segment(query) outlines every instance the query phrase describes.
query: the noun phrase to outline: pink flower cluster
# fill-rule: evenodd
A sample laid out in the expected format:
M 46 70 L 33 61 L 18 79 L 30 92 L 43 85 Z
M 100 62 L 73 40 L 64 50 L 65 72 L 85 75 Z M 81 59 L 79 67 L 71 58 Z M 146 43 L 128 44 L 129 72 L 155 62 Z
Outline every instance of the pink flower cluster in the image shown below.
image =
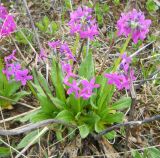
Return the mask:
M 72 60 L 76 61 L 76 60 L 71 51 L 67 43 L 63 43 L 58 40 L 56 41 L 48 42 L 48 44 L 53 50 L 57 52 L 57 48 L 59 47 L 60 49 L 59 50 L 63 57 L 64 54 L 66 60 Z
M 16 24 L 14 20 L 14 17 L 7 12 L 7 10 L 4 6 L 0 5 L 0 38 L 3 37 L 10 35 L 11 33 L 15 31 L 16 27 Z
M 32 80 L 32 76 L 27 74 L 29 73 L 28 69 L 23 69 L 22 71 L 22 68 L 20 64 L 15 62 L 17 61 L 15 60 L 17 60 L 15 56 L 16 50 L 14 50 L 11 55 L 8 56 L 4 58 L 6 65 L 5 64 L 5 69 L 3 69 L 3 72 L 6 76 L 8 80 L 14 79 L 19 82 L 20 81 L 22 85 L 26 85 L 26 83 L 28 80 Z
M 107 74 L 103 75 L 108 79 L 108 84 L 113 84 L 118 88 L 116 89 L 121 90 L 125 88 L 126 89 L 130 89 L 131 80 L 132 81 L 136 80 L 136 77 L 134 75 L 134 70 L 129 68 L 129 64 L 131 63 L 131 59 L 129 56 L 128 58 L 125 52 L 122 56 L 122 61 L 120 67 L 123 71 L 123 73 L 117 73 Z
M 122 13 L 120 18 L 117 22 L 118 33 L 119 37 L 120 35 L 124 35 L 125 37 L 129 37 L 127 36 L 131 35 L 134 42 L 135 43 L 137 43 L 139 39 L 143 40 L 145 39 L 148 32 L 149 32 L 149 28 L 151 24 L 151 20 L 147 19 L 145 19 L 145 17 L 143 13 L 141 12 L 139 12 L 135 9 L 133 9 L 133 10 L 127 13 Z
M 64 60 L 61 62 L 62 66 L 62 69 L 64 73 L 65 78 L 64 79 L 64 84 L 68 86 L 69 87 L 67 91 L 67 93 L 68 95 L 74 93 L 76 98 L 80 98 L 81 97 L 85 100 L 89 99 L 93 94 L 93 90 L 94 88 L 98 88 L 100 86 L 97 84 L 95 84 L 95 80 L 94 78 L 89 81 L 85 79 L 81 80 L 78 80 L 78 75 L 74 74 L 73 71 L 72 66 L 68 63 L 69 60 L 76 61 L 76 60 L 71 51 L 67 43 L 62 43 L 58 40 L 59 41 L 48 42 L 48 45 L 57 52 L 58 48 L 60 53 L 65 56 Z
M 95 84 L 95 78 L 93 78 L 89 81 L 85 79 L 83 79 L 78 81 L 75 79 L 79 77 L 78 76 L 72 72 L 72 66 L 70 64 L 63 62 L 62 63 L 62 67 L 64 74 L 65 72 L 64 84 L 70 87 L 68 88 L 67 93 L 68 95 L 74 93 L 76 98 L 80 98 L 81 97 L 85 100 L 89 99 L 93 94 L 94 87 L 95 88 L 99 88 L 100 85 L 99 84 Z M 71 83 L 70 84 L 70 79 L 73 82 Z
M 70 19 L 69 23 L 70 29 L 70 33 L 73 35 L 77 33 L 79 34 L 81 38 L 85 39 L 88 38 L 92 40 L 96 34 L 97 36 L 98 34 L 98 27 L 96 23 L 96 20 L 92 18 L 92 9 L 87 7 L 88 6 L 82 6 L 84 7 L 79 7 L 77 10 L 70 13 Z

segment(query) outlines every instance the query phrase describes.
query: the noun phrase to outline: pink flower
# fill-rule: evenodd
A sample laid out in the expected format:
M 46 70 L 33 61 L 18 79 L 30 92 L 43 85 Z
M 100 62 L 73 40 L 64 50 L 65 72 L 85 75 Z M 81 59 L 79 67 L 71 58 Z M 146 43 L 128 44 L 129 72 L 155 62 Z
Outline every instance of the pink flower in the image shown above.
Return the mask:
M 3 72 L 6 76 L 8 80 L 10 80 L 12 76 L 13 78 L 14 76 L 16 72 L 16 71 L 21 69 L 21 65 L 17 63 L 13 63 L 11 64 L 6 65 L 6 67 L 7 68 L 3 69 Z
M 108 84 L 112 84 L 116 86 L 118 90 L 127 89 L 131 88 L 130 87 L 131 81 L 137 80 L 136 79 L 135 75 L 134 77 L 134 72 L 132 69 L 128 76 L 124 74 L 113 73 L 111 74 L 107 74 L 103 75 L 108 79 Z
M 65 77 L 63 82 L 67 85 L 69 86 L 70 85 L 69 80 L 70 77 L 74 78 L 78 76 L 72 72 L 72 66 L 70 64 L 63 62 L 62 63 L 62 69 L 65 74 Z
M 121 61 L 120 68 L 122 68 L 126 74 L 127 72 L 128 74 L 129 68 L 129 66 L 131 62 L 131 57 L 127 56 L 126 52 L 125 54 L 124 52 L 121 57 L 122 59 L 122 63 Z
M 75 97 L 78 98 L 79 98 L 79 94 L 80 88 L 79 88 L 77 83 L 76 80 L 73 80 L 72 84 L 70 83 L 69 85 L 70 87 L 67 91 L 68 96 L 70 94 L 75 93 Z
M 8 14 L 7 10 L 4 6 L 0 5 L 0 18 L 4 20 Z
M 14 20 L 14 17 L 13 16 L 8 14 L 7 10 L 4 6 L 0 5 L 0 37 L 4 37 L 9 35 L 13 32 L 14 32 L 16 28 L 16 24 Z
M 8 63 L 9 65 L 9 62 L 13 61 L 11 60 L 16 60 L 15 53 L 16 53 L 16 49 L 15 51 L 14 49 L 10 55 L 5 57 L 4 59 L 7 65 Z
M 24 70 L 17 70 L 15 74 L 15 79 L 16 81 L 20 81 L 22 85 L 26 85 L 26 83 L 28 80 L 32 80 L 34 78 L 30 75 L 28 75 L 29 71 L 26 69 Z
M 63 43 L 65 44 L 61 44 L 60 48 L 60 52 L 65 55 L 66 59 L 68 60 L 72 59 L 71 60 L 77 61 L 76 60 L 71 51 L 68 45 L 69 44 Z
M 60 46 L 61 42 L 58 40 L 56 41 L 48 42 L 48 45 L 53 49 L 55 49 Z
M 42 48 L 41 48 L 39 56 L 39 59 L 45 60 L 47 56 L 46 55 L 45 50 Z
M 22 85 L 26 85 L 26 83 L 27 81 L 32 79 L 32 76 L 27 74 L 30 72 L 27 69 L 23 70 L 22 69 L 20 64 L 16 62 L 14 61 L 16 61 L 16 57 L 15 56 L 16 50 L 14 50 L 11 55 L 10 55 L 6 57 L 5 58 L 4 60 L 6 64 L 4 70 L 3 68 L 3 72 L 6 76 L 8 80 L 14 79 L 19 82 L 20 81 Z
M 145 17 L 143 13 L 141 12 L 137 12 L 136 8 L 135 10 L 134 8 L 133 10 L 127 13 L 122 13 L 120 18 L 117 22 L 118 36 L 125 35 L 123 36 L 128 37 L 131 33 L 132 38 L 135 44 L 136 43 L 137 43 L 139 39 L 143 40 L 145 39 L 148 32 L 149 32 L 149 28 L 151 24 L 151 20 L 145 19 Z
M 80 6 L 77 10 L 70 13 L 70 22 L 69 20 L 70 33 L 73 35 L 77 33 L 79 34 L 81 38 L 88 38 L 92 40 L 96 34 L 97 36 L 98 34 L 98 27 L 96 23 L 96 20 L 92 18 L 92 9 L 85 6 L 81 7 Z
M 93 93 L 93 89 L 95 88 L 99 88 L 101 86 L 99 84 L 95 84 L 95 78 L 93 78 L 93 80 L 92 78 L 90 82 L 86 80 L 81 80 L 81 84 L 83 85 L 83 89 L 81 91 L 79 95 L 81 96 L 79 97 L 81 97 L 85 100 L 90 98 L 91 97 Z

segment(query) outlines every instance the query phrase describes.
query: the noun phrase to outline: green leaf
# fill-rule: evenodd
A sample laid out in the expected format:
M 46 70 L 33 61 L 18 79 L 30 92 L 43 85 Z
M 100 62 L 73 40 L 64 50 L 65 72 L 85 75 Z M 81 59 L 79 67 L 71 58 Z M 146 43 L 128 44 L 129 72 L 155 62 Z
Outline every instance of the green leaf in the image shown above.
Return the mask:
M 111 101 L 113 94 L 115 90 L 115 87 L 112 85 L 110 85 L 106 83 L 106 86 L 105 84 L 104 89 L 102 86 L 102 90 L 100 94 L 98 95 L 100 95 L 98 99 L 98 108 L 99 112 L 103 111 L 104 108 L 108 105 L 109 105 L 109 104 Z
M 108 13 L 109 9 L 108 3 L 107 5 L 106 2 L 103 6 L 103 11 L 106 13 Z
M 32 145 L 38 142 L 39 139 L 38 138 L 43 135 L 47 132 L 47 129 L 43 130 L 36 130 L 31 132 L 25 136 L 17 146 L 18 149 L 24 148 L 25 147 L 33 141 L 34 138 L 35 140 L 32 144 Z M 39 137 L 36 136 L 39 135 Z
M 154 12 L 158 10 L 158 6 L 156 4 L 153 0 L 147 0 L 146 7 L 149 12 Z
M 116 132 L 114 131 L 112 131 L 104 135 L 106 138 L 110 140 L 115 138 L 116 136 Z
M 114 4 L 117 5 L 121 4 L 120 3 L 120 0 L 114 0 Z
M 58 30 L 58 26 L 56 22 L 52 21 L 50 25 L 50 29 L 52 34 L 54 33 Z
M 64 110 L 59 113 L 58 114 L 56 117 L 57 119 L 62 120 L 67 122 L 71 122 L 74 121 L 74 117 L 72 112 L 67 110 Z
M 121 110 L 127 108 L 129 108 L 131 105 L 131 98 L 129 97 L 125 98 L 123 98 L 119 100 L 113 104 L 112 103 L 111 109 L 116 110 Z
M 41 113 L 41 109 L 38 109 L 35 111 L 27 113 L 28 114 L 22 117 L 20 117 L 14 120 L 19 121 L 23 123 L 24 123 L 28 121 L 31 121 L 32 117 L 33 117 L 39 113 L 40 111 Z
M 132 154 L 133 158 L 143 158 L 143 155 L 141 154 L 137 151 L 132 151 Z
M 119 123 L 123 121 L 124 115 L 123 113 L 119 112 L 118 112 L 114 114 L 107 114 L 104 116 L 103 116 L 102 120 L 106 123 L 110 124 L 115 123 Z
M 39 130 L 34 130 L 36 131 L 33 131 L 26 135 L 20 142 L 17 146 L 18 150 L 19 149 L 26 147 L 33 139 L 34 138 L 36 137 L 39 132 L 37 131 Z M 34 145 L 38 140 L 33 143 Z
M 39 84 L 42 88 L 45 93 L 52 94 L 51 89 L 50 91 L 49 85 L 46 80 L 41 73 L 36 73 L 39 75 L 37 76 Z
M 50 22 L 48 17 L 46 16 L 44 16 L 42 20 L 42 22 L 45 28 L 45 30 L 47 30 Z
M 80 135 L 82 139 L 87 137 L 90 131 L 88 126 L 86 124 L 82 124 L 84 125 L 78 126 L 80 134 Z
M 53 118 L 53 115 L 51 114 L 46 113 L 42 111 L 38 111 L 40 112 L 34 113 L 34 114 L 30 116 L 30 121 L 34 123 L 35 122 L 37 122 L 49 119 Z
M 54 105 L 51 100 L 49 100 L 47 96 L 42 94 L 37 94 L 38 98 L 39 101 L 43 111 L 46 113 L 50 114 L 54 111 L 56 111 L 56 107 Z
M 21 44 L 26 44 L 24 45 L 28 44 L 28 40 L 31 44 L 33 40 L 33 33 L 29 30 L 25 28 L 24 28 L 19 31 L 15 32 L 15 38 L 17 41 L 17 42 Z
M 55 59 L 53 59 L 51 71 L 51 79 L 56 91 L 56 97 L 65 102 L 66 100 L 65 93 L 63 85 L 63 81 L 62 70 L 60 66 Z
M 160 150 L 156 148 L 152 148 L 148 149 L 148 156 L 151 158 L 159 158 L 160 156 Z
M 69 9 L 71 9 L 71 5 L 70 0 L 64 0 L 66 8 Z
M 43 22 L 37 22 L 36 25 L 39 29 L 40 31 L 45 32 L 46 30 L 46 29 L 42 23 Z
M 4 94 L 7 96 L 11 96 L 16 93 L 16 92 L 21 86 L 21 84 L 15 81 L 11 82 L 13 81 L 10 82 L 6 81 L 6 85 L 5 83 L 3 89 L 4 87 Z
M 104 123 L 103 123 L 100 119 L 96 121 L 95 126 L 95 131 L 98 133 L 105 129 Z
M 12 96 L 12 98 L 16 103 L 18 101 L 25 96 L 30 94 L 30 92 L 25 91 L 21 91 L 16 93 Z
M 7 157 L 10 155 L 10 148 L 4 147 L 0 147 L 0 156 L 1 158 L 4 157 L 2 158 Z
M 71 105 L 67 108 L 70 108 L 75 115 L 80 112 L 82 107 L 80 103 L 80 99 L 75 98 L 74 94 L 70 94 L 68 98 L 67 99 L 67 105 Z
M 97 98 L 98 98 L 97 101 L 98 110 L 100 113 L 103 112 L 106 107 L 107 106 L 108 106 L 111 101 L 113 94 L 115 90 L 115 86 L 107 84 L 107 80 L 104 76 L 103 74 L 98 76 L 97 75 L 96 81 L 99 85 L 100 83 L 100 88 L 98 89 L 97 94 L 99 94 Z M 112 69 L 112 68 L 108 69 L 104 72 L 106 73 L 110 73 Z
M 80 66 L 78 74 L 82 77 L 83 77 L 89 80 L 93 77 L 95 72 L 94 71 L 94 64 L 92 56 L 91 52 L 90 54 L 89 52 L 88 56 L 86 56 L 84 60 L 82 62 Z

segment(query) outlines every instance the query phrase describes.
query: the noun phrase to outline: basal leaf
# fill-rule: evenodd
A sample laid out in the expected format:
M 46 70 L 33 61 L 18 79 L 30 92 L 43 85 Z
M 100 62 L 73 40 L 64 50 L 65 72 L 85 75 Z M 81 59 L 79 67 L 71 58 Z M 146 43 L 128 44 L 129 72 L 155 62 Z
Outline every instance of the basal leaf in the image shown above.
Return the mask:
M 111 109 L 115 110 L 119 110 L 123 109 L 128 108 L 131 106 L 131 98 L 129 97 L 125 98 L 127 97 L 123 98 L 119 100 L 113 104 L 112 103 Z
M 56 97 L 65 102 L 66 99 L 65 94 L 64 88 L 63 85 L 63 80 L 62 71 L 60 66 L 55 59 L 53 59 L 51 72 L 51 76 L 52 82 L 55 88 L 56 92 Z
M 82 77 L 83 77 L 89 80 L 93 77 L 95 72 L 94 71 L 94 64 L 92 56 L 91 52 L 90 54 L 89 52 L 88 56 L 86 56 L 84 60 L 82 62 L 80 66 L 78 74 Z
M 72 112 L 67 110 L 64 110 L 59 113 L 58 114 L 56 117 L 57 119 L 62 120 L 67 122 L 71 122 L 74 121 L 74 117 Z
M 82 124 L 84 125 L 78 126 L 81 137 L 82 138 L 86 138 L 88 135 L 90 131 L 88 126 L 86 124 Z

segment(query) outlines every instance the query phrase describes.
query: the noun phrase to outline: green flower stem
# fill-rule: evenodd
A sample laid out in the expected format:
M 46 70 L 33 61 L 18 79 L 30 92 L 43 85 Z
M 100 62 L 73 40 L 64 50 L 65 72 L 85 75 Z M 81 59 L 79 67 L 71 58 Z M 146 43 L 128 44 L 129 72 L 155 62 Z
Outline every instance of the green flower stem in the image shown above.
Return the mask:
M 81 107 L 80 98 L 77 99 L 78 103 L 77 108 L 79 113 L 81 111 Z
M 79 34 L 77 32 L 76 37 L 72 51 L 74 55 L 76 54 L 77 50 L 79 44 L 80 38 Z
M 115 61 L 114 67 L 112 71 L 113 72 L 115 72 L 117 69 L 120 63 L 121 59 L 121 55 L 125 52 L 128 45 L 131 39 L 131 36 L 127 36 L 129 37 L 127 38 L 125 43 L 124 44 L 121 50 L 120 49 L 120 54 L 119 58 Z
M 88 56 L 90 43 L 90 39 L 88 37 L 87 42 L 87 47 L 86 52 L 86 56 Z

